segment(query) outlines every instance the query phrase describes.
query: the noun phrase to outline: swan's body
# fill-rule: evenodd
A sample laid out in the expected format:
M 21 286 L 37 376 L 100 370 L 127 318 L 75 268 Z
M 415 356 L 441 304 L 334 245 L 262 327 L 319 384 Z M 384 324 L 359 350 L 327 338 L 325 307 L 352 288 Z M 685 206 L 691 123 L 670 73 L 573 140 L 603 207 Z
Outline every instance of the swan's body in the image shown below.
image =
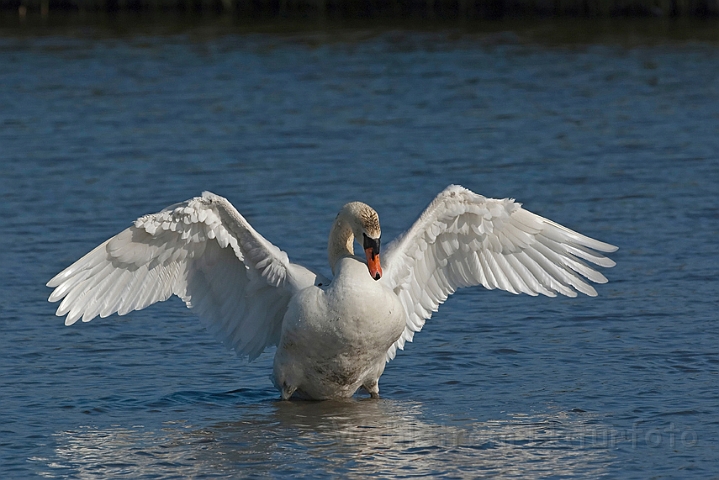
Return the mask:
M 402 305 L 396 295 L 384 283 L 373 280 L 368 273 L 366 264 L 353 256 L 339 259 L 336 276 L 328 287 L 310 287 L 300 292 L 291 300 L 282 325 L 282 332 L 274 362 L 274 378 L 284 397 L 290 396 L 295 388 L 302 396 L 313 398 L 350 397 L 361 386 L 373 395 L 378 395 L 378 380 L 384 370 L 387 352 L 405 328 L 405 316 Z
M 116 313 L 122 315 L 176 295 L 197 312 L 209 329 L 240 354 L 254 358 L 270 345 L 278 345 L 274 363 L 274 380 L 284 399 L 294 395 L 318 399 L 350 397 L 362 386 L 374 397 L 379 395 L 378 380 L 386 365 L 441 304 L 459 287 L 477 285 L 518 293 L 577 296 L 577 291 L 593 296 L 597 293 L 582 277 L 601 284 L 607 279 L 581 260 L 609 268 L 615 263 L 597 252 L 611 252 L 617 248 L 582 235 L 525 210 L 512 200 L 487 199 L 459 186 L 450 186 L 439 194 L 410 229 L 386 247 L 383 275 L 379 260 L 380 230 L 378 214 L 367 205 L 355 201 L 344 206 L 333 224 L 328 243 L 328 258 L 335 278 L 330 280 L 288 260 L 287 255 L 258 234 L 226 199 L 209 193 L 136 220 L 134 225 L 97 247 L 47 283 L 55 289 L 49 301 L 62 300 L 56 315 L 67 315 L 66 325 Z M 354 256 L 353 243 L 362 238 L 367 260 Z

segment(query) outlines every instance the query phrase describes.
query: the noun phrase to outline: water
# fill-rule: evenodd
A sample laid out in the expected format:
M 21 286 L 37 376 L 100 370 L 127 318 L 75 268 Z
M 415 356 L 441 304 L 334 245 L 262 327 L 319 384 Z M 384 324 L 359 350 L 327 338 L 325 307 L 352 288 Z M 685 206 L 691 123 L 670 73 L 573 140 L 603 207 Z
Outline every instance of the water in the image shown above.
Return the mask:
M 30 35 L 6 34 L 0 38 L 0 289 L 0 468 L 5 478 L 216 478 L 252 475 L 321 477 L 366 476 L 692 478 L 719 476 L 719 340 L 716 239 L 719 232 L 719 54 L 711 41 L 549 43 L 528 41 L 520 34 L 348 30 L 339 34 L 234 34 Z M 382 400 L 357 398 L 350 402 L 280 402 L 270 380 L 271 350 L 249 365 L 218 346 L 177 298 L 130 315 L 64 327 L 47 300 L 46 280 L 139 216 L 208 190 L 227 196 L 260 232 L 299 262 L 327 273 L 325 249 L 327 231 L 339 207 L 349 200 L 365 200 L 380 211 L 385 241 L 404 230 L 439 190 L 455 182 L 491 197 L 516 197 L 527 209 L 620 247 L 599 298 L 533 298 L 477 288 L 458 291 L 381 377 Z

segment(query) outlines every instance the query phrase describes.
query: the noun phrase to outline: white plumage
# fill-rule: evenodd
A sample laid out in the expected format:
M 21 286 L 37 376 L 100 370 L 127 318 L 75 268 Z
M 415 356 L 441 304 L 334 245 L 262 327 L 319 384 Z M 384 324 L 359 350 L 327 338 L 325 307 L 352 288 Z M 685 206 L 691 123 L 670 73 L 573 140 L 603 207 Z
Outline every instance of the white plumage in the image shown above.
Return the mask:
M 345 206 L 336 219 L 329 241 L 328 252 L 335 277 L 331 280 L 290 261 L 285 253 L 262 237 L 225 198 L 209 193 L 137 219 L 131 227 L 109 239 L 46 283 L 55 289 L 48 300 L 62 300 L 56 315 L 66 317 L 66 325 L 116 313 L 123 315 L 176 295 L 198 314 L 210 331 L 241 355 L 254 359 L 269 345 L 278 345 L 275 363 L 275 381 L 285 399 L 295 393 L 314 398 L 348 397 L 362 386 L 374 396 L 378 394 L 377 382 L 386 362 L 392 359 L 457 288 L 476 285 L 517 293 L 577 296 L 577 291 L 595 297 L 596 291 L 586 280 L 602 284 L 608 280 L 585 262 L 611 268 L 615 262 L 599 253 L 616 251 L 616 247 L 584 236 L 524 209 L 511 199 L 489 199 L 458 186 L 450 186 L 438 195 L 409 230 L 390 243 L 383 256 L 384 275 L 375 283 L 363 259 L 353 256 L 353 238 L 380 239 L 379 223 L 375 210 L 356 201 Z
M 406 311 L 407 323 L 404 332 L 387 353 L 387 361 L 391 360 L 418 331 L 451 293 L 462 287 L 481 285 L 488 289 L 501 289 L 514 293 L 541 294 L 552 297 L 558 293 L 572 297 L 577 297 L 577 291 L 596 297 L 597 291 L 581 277 L 597 283 L 607 283 L 606 277 L 589 267 L 582 259 L 604 267 L 612 267 L 616 263 L 596 252 L 611 252 L 617 250 L 615 246 L 592 239 L 523 209 L 520 204 L 510 199 L 489 199 L 459 186 L 450 186 L 439 194 L 410 229 L 388 245 L 385 257 L 385 278 L 399 297 Z

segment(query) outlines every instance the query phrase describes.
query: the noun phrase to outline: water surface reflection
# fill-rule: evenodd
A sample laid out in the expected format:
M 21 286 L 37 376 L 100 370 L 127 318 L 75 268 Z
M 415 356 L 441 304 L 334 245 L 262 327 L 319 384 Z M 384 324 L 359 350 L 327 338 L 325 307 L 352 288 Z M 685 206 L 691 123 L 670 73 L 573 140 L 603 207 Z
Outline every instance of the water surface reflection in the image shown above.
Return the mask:
M 56 458 L 46 460 L 47 474 L 61 470 L 81 478 L 124 475 L 204 477 L 248 472 L 278 475 L 305 474 L 320 470 L 331 475 L 353 476 L 366 475 L 427 475 L 479 473 L 489 475 L 520 476 L 560 473 L 571 475 L 600 475 L 612 462 L 611 448 L 618 439 L 599 436 L 595 432 L 609 431 L 590 416 L 568 412 L 527 415 L 521 414 L 475 422 L 438 422 L 426 419 L 420 402 L 372 399 L 343 402 L 267 402 L 234 410 L 232 421 L 212 421 L 202 428 L 181 422 L 167 422 L 161 430 L 153 431 L 142 426 L 109 428 L 84 427 L 56 434 Z

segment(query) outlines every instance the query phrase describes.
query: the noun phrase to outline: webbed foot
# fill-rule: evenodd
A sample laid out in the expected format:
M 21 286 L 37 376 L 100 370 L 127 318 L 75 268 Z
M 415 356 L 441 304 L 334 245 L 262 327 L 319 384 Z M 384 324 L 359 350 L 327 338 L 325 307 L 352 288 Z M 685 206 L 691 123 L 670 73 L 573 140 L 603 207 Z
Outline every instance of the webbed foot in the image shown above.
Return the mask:
M 379 391 L 378 382 L 379 381 L 375 380 L 373 381 L 363 385 L 363 388 L 370 394 L 371 398 L 375 399 L 379 399 L 380 398 Z
M 290 387 L 287 383 L 283 383 L 281 391 L 281 396 L 282 400 L 289 400 L 294 393 L 297 389 L 297 387 L 291 386 Z

